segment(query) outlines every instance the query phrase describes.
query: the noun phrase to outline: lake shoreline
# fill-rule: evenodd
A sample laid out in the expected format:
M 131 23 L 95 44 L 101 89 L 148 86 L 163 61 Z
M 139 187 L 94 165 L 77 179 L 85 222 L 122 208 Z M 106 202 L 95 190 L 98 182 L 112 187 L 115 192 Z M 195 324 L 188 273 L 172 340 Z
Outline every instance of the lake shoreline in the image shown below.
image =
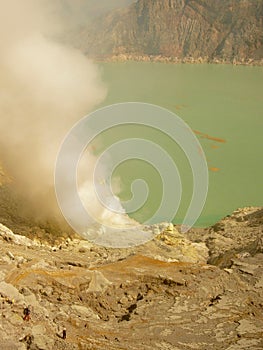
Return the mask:
M 211 59 L 207 57 L 200 57 L 196 58 L 192 57 L 186 57 L 182 58 L 165 56 L 159 55 L 145 55 L 123 54 L 117 54 L 119 55 L 103 56 L 100 57 L 98 56 L 91 57 L 94 61 L 98 62 L 109 63 L 133 62 L 161 63 L 184 64 L 201 64 L 205 63 L 212 64 L 227 64 L 247 66 L 263 66 L 263 58 L 258 60 L 252 59 L 244 59 L 240 60 L 235 58 L 231 60 L 228 59 L 218 58 Z

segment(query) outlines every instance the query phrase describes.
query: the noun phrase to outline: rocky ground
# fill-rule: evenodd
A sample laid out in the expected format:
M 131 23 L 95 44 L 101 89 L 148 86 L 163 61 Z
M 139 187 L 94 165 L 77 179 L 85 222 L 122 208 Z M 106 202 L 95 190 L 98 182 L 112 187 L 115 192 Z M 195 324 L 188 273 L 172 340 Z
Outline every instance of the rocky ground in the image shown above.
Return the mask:
M 176 227 L 163 225 L 161 232 L 154 240 L 142 246 L 126 249 L 108 249 L 94 245 L 78 237 L 60 237 L 52 242 L 44 242 L 38 234 L 34 239 L 31 230 L 27 237 L 15 234 L 4 225 L 0 225 L 0 294 L 1 316 L 0 331 L 1 349 L 29 349 L 33 350 L 42 349 L 169 349 L 177 350 L 200 349 L 225 349 L 232 350 L 263 349 L 263 259 L 262 248 L 263 208 L 244 208 L 235 212 L 209 229 L 193 229 L 185 235 L 180 234 Z M 23 319 L 26 306 L 30 311 L 29 320 Z M 19 223 L 13 226 L 19 231 Z M 63 328 L 66 334 L 63 340 Z M 22 233 L 26 232 L 25 225 Z

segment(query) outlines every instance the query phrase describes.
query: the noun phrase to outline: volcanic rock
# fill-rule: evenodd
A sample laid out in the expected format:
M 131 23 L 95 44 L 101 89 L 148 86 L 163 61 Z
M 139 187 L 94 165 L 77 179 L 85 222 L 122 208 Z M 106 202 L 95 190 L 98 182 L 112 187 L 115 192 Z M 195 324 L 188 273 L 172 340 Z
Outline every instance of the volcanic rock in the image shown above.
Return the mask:
M 0 265 L 1 272 L 0 293 L 1 315 L 0 331 L 1 345 L 5 349 L 53 349 L 146 349 L 198 349 L 202 350 L 211 349 L 220 350 L 261 349 L 263 344 L 263 323 L 262 319 L 263 303 L 263 258 L 261 241 L 262 237 L 262 208 L 243 208 L 224 219 L 219 224 L 207 229 L 192 229 L 186 234 L 181 234 L 178 228 L 171 224 L 159 225 L 162 230 L 156 229 L 156 238 L 142 246 L 123 249 L 112 249 L 96 246 L 80 239 L 61 239 L 58 246 L 40 243 L 36 244 L 28 238 L 20 236 L 19 240 L 10 230 L 1 226 Z M 23 319 L 23 309 L 28 306 L 31 311 L 29 321 Z M 17 257 L 23 257 L 24 261 L 17 267 Z M 62 337 L 62 329 L 66 329 L 66 339 Z M 79 252 L 81 246 L 85 247 L 85 251 Z M 7 256 L 8 252 L 12 253 L 13 259 Z M 51 247 L 58 248 L 54 252 Z

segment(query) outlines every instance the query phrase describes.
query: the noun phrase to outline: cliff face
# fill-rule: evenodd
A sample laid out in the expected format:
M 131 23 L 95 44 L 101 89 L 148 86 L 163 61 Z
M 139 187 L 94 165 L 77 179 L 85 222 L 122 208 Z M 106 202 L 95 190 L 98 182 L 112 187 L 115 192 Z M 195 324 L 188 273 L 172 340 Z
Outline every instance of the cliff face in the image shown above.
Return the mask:
M 64 11 L 68 21 L 69 18 L 79 24 L 83 24 L 85 20 L 99 16 L 107 13 L 115 9 L 120 8 L 126 7 L 136 0 L 87 0 L 73 0 L 75 1 L 69 0 L 55 0 L 60 6 L 60 11 Z
M 75 44 L 90 55 L 101 56 L 109 56 L 122 54 L 163 56 L 180 58 L 191 57 L 195 59 L 201 57 L 207 60 L 246 61 L 251 59 L 260 60 L 263 56 L 262 44 L 263 40 L 263 2 L 259 0 L 139 0 L 128 8 L 115 11 L 95 22 L 89 28 L 85 28 L 74 39 Z

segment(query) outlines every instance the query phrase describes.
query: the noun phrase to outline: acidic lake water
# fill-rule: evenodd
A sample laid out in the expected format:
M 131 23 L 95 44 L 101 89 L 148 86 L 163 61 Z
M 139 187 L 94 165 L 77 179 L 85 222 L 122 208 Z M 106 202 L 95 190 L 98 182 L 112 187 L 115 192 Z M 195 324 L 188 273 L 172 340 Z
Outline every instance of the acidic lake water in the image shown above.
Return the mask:
M 108 89 L 108 95 L 102 106 L 123 102 L 142 102 L 154 104 L 165 108 L 173 112 L 185 121 L 196 133 L 206 155 L 209 171 L 209 189 L 206 204 L 196 226 L 209 226 L 239 207 L 263 205 L 263 188 L 262 184 L 263 174 L 262 140 L 263 124 L 263 68 L 225 65 L 203 65 L 144 63 L 127 62 L 129 63 L 106 63 L 100 65 L 102 72 L 103 79 Z M 148 137 L 165 149 L 174 159 L 181 175 L 183 188 L 183 194 L 181 204 L 173 223 L 180 223 L 183 219 L 190 202 L 193 189 L 191 169 L 183 154 L 173 142 L 163 135 L 157 135 L 153 132 L 139 127 L 133 130 L 119 127 L 106 134 L 102 137 L 104 150 L 113 142 L 130 137 Z M 157 209 L 162 197 L 162 184 L 158 171 L 138 160 L 131 160 L 119 165 L 114 174 L 121 179 L 119 197 L 123 200 L 129 199 L 131 195 L 131 183 L 137 178 L 143 178 L 149 184 L 149 196 L 147 201 L 141 209 L 131 215 L 139 221 L 145 221 Z M 159 217 L 158 222 L 167 219 Z

